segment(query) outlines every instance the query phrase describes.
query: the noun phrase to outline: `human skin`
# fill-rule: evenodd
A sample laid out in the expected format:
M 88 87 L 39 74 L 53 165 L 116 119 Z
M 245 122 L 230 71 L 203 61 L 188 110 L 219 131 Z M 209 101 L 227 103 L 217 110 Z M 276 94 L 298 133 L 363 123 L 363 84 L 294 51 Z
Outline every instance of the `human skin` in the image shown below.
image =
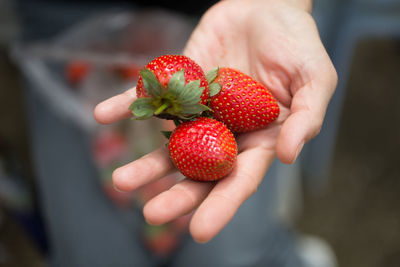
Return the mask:
M 239 153 L 236 165 L 232 173 L 220 181 L 212 183 L 202 183 L 186 179 L 176 184 L 147 202 L 143 210 L 146 220 L 151 224 L 159 225 L 194 211 L 190 226 L 191 235 L 197 242 L 207 242 L 217 235 L 233 217 L 238 209 L 257 189 L 269 167 L 276 157 L 284 163 L 290 164 L 295 161 L 304 144 L 319 133 L 327 107 L 337 84 L 337 74 L 322 44 L 314 21 L 310 14 L 311 2 L 304 0 L 226 0 L 218 3 L 208 10 L 204 15 L 187 43 L 184 54 L 195 60 L 206 71 L 216 66 L 225 66 L 235 68 L 251 76 L 266 86 L 276 98 L 280 107 L 280 117 L 265 129 L 239 135 L 237 139 Z M 116 188 L 123 191 L 131 191 L 169 175 L 177 174 L 165 147 L 161 147 L 139 159 L 117 169 L 113 172 L 113 181 Z M 120 95 L 115 96 L 99 104 L 95 110 L 95 117 L 99 123 L 108 124 L 131 116 L 128 106 L 137 98 L 134 87 Z

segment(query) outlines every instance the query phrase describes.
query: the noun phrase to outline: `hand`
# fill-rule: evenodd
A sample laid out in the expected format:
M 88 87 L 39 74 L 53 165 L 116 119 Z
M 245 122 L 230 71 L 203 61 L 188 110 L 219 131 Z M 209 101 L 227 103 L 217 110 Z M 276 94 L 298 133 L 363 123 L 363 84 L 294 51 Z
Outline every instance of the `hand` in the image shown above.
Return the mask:
M 322 124 L 326 109 L 337 83 L 337 76 L 333 66 L 321 42 L 313 19 L 305 9 L 293 3 L 273 0 L 231 0 L 220 2 L 206 12 L 187 44 L 184 53 L 196 61 L 207 71 L 216 66 L 226 66 L 236 68 L 253 77 L 270 89 L 279 102 L 281 112 L 279 118 L 265 129 L 241 135 L 237 139 L 239 151 L 237 164 L 233 172 L 221 181 L 214 183 L 201 183 L 185 179 L 150 200 L 144 207 L 144 216 L 150 224 L 162 224 L 195 210 L 190 226 L 190 231 L 194 239 L 200 242 L 207 242 L 220 232 L 232 218 L 242 203 L 256 191 L 270 165 L 277 156 L 284 163 L 293 163 L 306 142 L 318 134 Z M 170 160 L 166 148 L 162 147 L 140 159 L 117 169 L 113 174 L 114 185 L 120 190 L 129 191 L 167 176 L 178 175 Z M 131 116 L 128 107 L 135 98 L 135 90 L 131 89 L 121 95 L 116 96 L 101 103 L 95 108 L 95 117 L 101 123 L 109 123 Z

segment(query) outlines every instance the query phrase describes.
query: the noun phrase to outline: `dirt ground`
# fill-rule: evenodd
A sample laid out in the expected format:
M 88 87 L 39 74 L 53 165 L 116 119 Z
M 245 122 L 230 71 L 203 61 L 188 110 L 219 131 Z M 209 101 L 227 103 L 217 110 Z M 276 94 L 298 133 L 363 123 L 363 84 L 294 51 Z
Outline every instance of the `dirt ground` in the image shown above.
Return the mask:
M 341 267 L 400 267 L 400 158 L 399 154 L 400 148 L 400 43 L 392 40 L 380 40 L 361 43 L 358 47 L 353 62 L 337 142 L 333 165 L 327 189 L 318 196 L 305 192 L 304 211 L 297 224 L 301 231 L 322 236 L 332 245 Z M 5 213 L 0 211 L 0 266 L 41 266 L 42 256 L 20 228 Z M 0 63 L 1 67 L 0 79 L 7 90 L 1 90 L 0 105 L 4 113 L 11 107 L 21 107 L 18 90 L 16 82 L 16 76 L 2 52 Z M 25 135 L 20 132 L 25 128 L 21 112 L 13 112 L 13 117 L 0 116 L 1 136 L 22 153 L 28 147 Z M 22 161 L 30 161 L 23 156 Z
M 336 253 L 341 267 L 395 267 L 400 266 L 400 103 L 400 43 L 392 40 L 379 40 L 360 43 L 356 51 L 346 91 L 345 103 L 339 130 L 333 166 L 326 191 L 316 198 L 306 192 L 304 210 L 301 218 L 298 223 L 299 228 L 306 232 L 322 236 L 332 245 Z

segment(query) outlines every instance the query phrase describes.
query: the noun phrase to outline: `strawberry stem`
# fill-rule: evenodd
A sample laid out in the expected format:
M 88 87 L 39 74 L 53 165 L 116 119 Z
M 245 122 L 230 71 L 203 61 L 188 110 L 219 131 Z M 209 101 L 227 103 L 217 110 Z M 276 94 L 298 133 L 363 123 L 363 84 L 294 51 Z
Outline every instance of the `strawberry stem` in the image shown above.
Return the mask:
M 161 113 L 170 106 L 170 103 L 168 102 L 166 102 L 162 104 L 154 113 L 155 115 L 159 115 Z

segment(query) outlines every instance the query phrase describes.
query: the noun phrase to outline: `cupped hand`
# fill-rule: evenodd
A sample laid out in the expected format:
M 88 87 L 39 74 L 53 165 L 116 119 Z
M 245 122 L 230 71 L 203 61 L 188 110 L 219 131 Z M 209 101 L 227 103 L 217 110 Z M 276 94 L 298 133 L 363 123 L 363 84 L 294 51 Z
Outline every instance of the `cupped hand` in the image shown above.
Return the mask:
M 336 86 L 337 76 L 334 68 L 322 44 L 314 21 L 305 8 L 293 1 L 289 2 L 272 0 L 229 0 L 220 2 L 207 11 L 194 31 L 185 48 L 184 54 L 195 60 L 206 72 L 216 66 L 222 66 L 235 68 L 251 76 L 266 86 L 278 100 L 281 112 L 279 118 L 265 129 L 240 135 L 237 139 L 239 153 L 237 163 L 232 173 L 219 182 L 203 183 L 185 179 L 150 200 L 145 206 L 143 212 L 147 221 L 152 224 L 162 224 L 189 213 L 195 211 L 190 224 L 190 231 L 194 239 L 199 242 L 207 242 L 217 235 L 232 218 L 243 202 L 256 191 L 270 165 L 277 156 L 283 163 L 291 163 L 295 161 L 305 143 L 318 134 L 322 124 L 327 106 Z M 166 148 L 162 147 L 139 159 L 115 170 L 113 174 L 114 185 L 120 190 L 129 191 L 167 176 L 178 175 L 170 159 Z M 101 123 L 111 123 L 131 116 L 128 106 L 137 98 L 134 88 L 98 104 L 95 110 L 95 117 Z

